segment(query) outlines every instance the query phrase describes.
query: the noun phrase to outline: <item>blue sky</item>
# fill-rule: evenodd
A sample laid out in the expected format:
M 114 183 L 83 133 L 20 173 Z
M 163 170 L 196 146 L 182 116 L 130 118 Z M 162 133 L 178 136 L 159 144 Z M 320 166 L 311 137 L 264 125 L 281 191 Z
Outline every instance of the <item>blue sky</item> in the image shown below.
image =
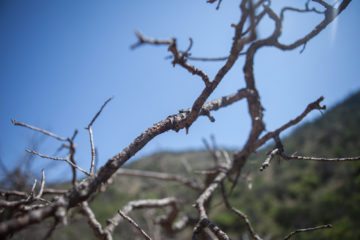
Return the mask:
M 80 130 L 77 140 L 77 160 L 83 168 L 89 167 L 90 151 L 87 132 L 83 130 L 107 97 L 115 96 L 94 125 L 94 136 L 101 164 L 125 147 L 139 134 L 154 123 L 183 108 L 190 107 L 203 87 L 203 82 L 179 67 L 173 68 L 169 60 L 164 60 L 168 54 L 165 47 L 142 47 L 132 52 L 128 47 L 136 41 L 134 31 L 139 30 L 148 36 L 165 39 L 176 37 L 180 46 L 185 50 L 190 36 L 194 39 L 193 55 L 215 57 L 226 55 L 229 51 L 233 30 L 229 25 L 239 20 L 239 10 L 237 1 L 223 1 L 219 11 L 204 1 L 147 1 L 143 0 L 123 1 L 68 1 L 32 1 L 0 0 L 0 132 L 0 155 L 7 166 L 12 167 L 22 155 L 33 139 L 40 136 L 26 129 L 12 126 L 10 122 L 12 118 L 45 128 L 65 137 L 70 136 L 75 128 Z M 255 69 L 257 84 L 265 109 L 266 128 L 271 130 L 300 113 L 308 103 L 323 95 L 328 106 L 332 106 L 360 88 L 357 72 L 360 66 L 358 56 L 360 52 L 359 1 L 353 1 L 343 14 L 323 32 L 309 43 L 304 53 L 299 54 L 299 49 L 292 52 L 284 52 L 271 48 L 263 49 L 256 54 Z M 215 113 L 216 122 L 211 124 L 207 118 L 200 119 L 190 128 L 190 134 L 170 132 L 160 136 L 146 146 L 135 158 L 157 151 L 202 148 L 201 138 L 214 134 L 221 145 L 231 147 L 241 147 L 247 136 L 250 124 L 245 103 L 241 102 Z M 320 18 L 312 14 L 287 14 L 282 42 L 290 42 L 310 30 Z M 234 92 L 244 86 L 242 71 L 243 60 L 240 60 L 212 95 L 211 99 Z M 41 153 L 52 154 L 60 143 L 48 138 L 40 147 Z M 213 76 L 222 63 L 207 63 L 193 62 Z M 259 37 L 265 37 L 273 27 L 268 22 L 260 26 Z M 45 166 L 49 160 L 35 159 L 37 168 Z M 275 7 L 287 1 L 273 0 Z M 320 113 L 312 113 L 308 119 L 316 118 Z M 297 6 L 305 1 L 296 1 Z M 57 172 L 68 172 L 68 168 Z

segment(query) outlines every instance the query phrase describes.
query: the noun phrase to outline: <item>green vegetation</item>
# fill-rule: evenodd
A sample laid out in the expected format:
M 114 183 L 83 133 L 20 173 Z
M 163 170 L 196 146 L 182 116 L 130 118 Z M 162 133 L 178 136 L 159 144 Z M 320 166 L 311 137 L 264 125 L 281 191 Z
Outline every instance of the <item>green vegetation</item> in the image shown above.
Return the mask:
M 299 234 L 293 239 L 335 239 L 360 239 L 360 172 L 360 162 L 332 163 L 322 163 L 298 161 L 273 160 L 271 166 L 263 172 L 258 171 L 260 166 L 265 157 L 265 150 L 255 153 L 242 171 L 251 182 L 242 177 L 230 199 L 231 204 L 245 213 L 249 218 L 258 234 L 267 239 L 281 239 L 290 232 L 296 229 L 318 226 L 324 224 L 332 224 L 334 228 Z M 360 93 L 352 96 L 342 103 L 330 110 L 322 117 L 297 128 L 292 135 L 283 141 L 286 151 L 290 154 L 296 151 L 298 155 L 333 157 L 360 155 Z M 100 195 L 90 204 L 102 224 L 129 201 L 148 198 L 161 198 L 171 196 L 193 203 L 199 194 L 177 183 L 133 177 L 117 177 L 107 191 Z M 214 165 L 209 153 L 203 151 L 172 153 L 168 152 L 158 153 L 135 162 L 126 167 L 130 168 L 175 173 L 190 177 L 194 175 L 194 171 L 208 169 Z M 243 223 L 240 219 L 224 208 L 219 192 L 211 201 L 210 218 L 227 232 L 235 239 L 246 239 L 247 232 Z M 54 239 L 94 239 L 84 220 L 76 220 L 67 228 L 61 228 L 54 234 Z M 150 214 L 160 214 L 165 210 L 160 210 L 150 213 L 145 210 L 136 210 L 130 214 L 147 232 L 151 228 L 153 219 L 149 219 Z M 115 230 L 115 239 L 134 239 L 133 229 L 127 223 L 123 223 Z M 185 206 L 180 204 L 181 211 L 196 217 L 196 212 L 189 203 Z M 176 239 L 191 239 L 191 228 L 179 234 Z M 202 175 L 195 175 L 202 180 Z M 188 165 L 192 166 L 189 173 Z M 230 182 L 226 187 L 230 189 Z

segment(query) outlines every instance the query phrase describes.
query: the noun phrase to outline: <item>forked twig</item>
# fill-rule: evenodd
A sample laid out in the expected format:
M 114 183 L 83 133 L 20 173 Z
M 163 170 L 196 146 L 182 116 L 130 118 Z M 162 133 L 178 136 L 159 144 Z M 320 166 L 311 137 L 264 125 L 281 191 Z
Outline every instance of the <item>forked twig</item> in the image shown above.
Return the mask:
M 95 164 L 96 154 L 94 142 L 92 126 L 93 124 L 99 116 L 105 107 L 113 98 L 114 97 L 111 97 L 105 101 L 99 110 L 92 119 L 86 128 L 88 130 L 89 134 L 91 150 L 91 158 L 90 171 L 89 171 L 91 176 L 95 175 L 94 174 Z
M 58 157 L 45 155 L 37 152 L 33 150 L 26 149 L 26 151 L 30 153 L 38 156 L 42 158 L 58 161 L 63 161 L 82 172 L 88 176 L 90 176 L 90 174 L 88 172 L 77 165 L 73 164 L 68 158 L 69 157 Z

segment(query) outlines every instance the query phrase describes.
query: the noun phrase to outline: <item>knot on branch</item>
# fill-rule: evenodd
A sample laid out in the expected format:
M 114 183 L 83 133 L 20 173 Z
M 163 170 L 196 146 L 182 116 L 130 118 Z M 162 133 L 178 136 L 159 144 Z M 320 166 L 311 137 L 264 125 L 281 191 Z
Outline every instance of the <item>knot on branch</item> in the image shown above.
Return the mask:
M 190 111 L 184 111 L 180 110 L 178 114 L 176 114 L 168 116 L 168 119 L 171 125 L 171 127 L 174 131 L 178 132 L 179 131 L 185 127 L 187 127 L 186 122 L 185 120 L 187 119 L 189 112 Z

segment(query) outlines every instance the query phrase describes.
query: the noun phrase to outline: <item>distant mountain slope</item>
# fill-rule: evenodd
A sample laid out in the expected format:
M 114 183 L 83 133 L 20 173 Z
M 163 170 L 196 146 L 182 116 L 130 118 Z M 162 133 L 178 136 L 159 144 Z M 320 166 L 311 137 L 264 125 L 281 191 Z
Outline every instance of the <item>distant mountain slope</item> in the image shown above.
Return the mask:
M 360 239 L 360 180 L 360 162 L 332 163 L 320 163 L 300 161 L 282 161 L 274 164 L 263 173 L 254 173 L 253 178 L 253 190 L 239 189 L 239 198 L 235 198 L 238 206 L 250 215 L 256 227 L 262 232 L 263 236 L 270 234 L 274 236 L 279 237 L 295 228 L 302 228 L 331 223 L 334 227 L 333 229 L 314 232 L 310 234 L 297 235 L 296 239 Z M 298 155 L 331 157 L 352 156 L 360 156 L 360 93 L 356 93 L 324 114 L 324 116 L 295 130 L 293 134 L 284 141 L 284 145 L 288 153 L 297 152 Z M 259 167 L 259 161 L 254 161 L 247 167 L 249 171 Z M 259 153 L 256 157 L 264 159 L 263 153 Z
M 311 227 L 329 223 L 333 224 L 333 228 L 314 232 L 296 235 L 296 239 L 352 239 L 356 240 L 360 238 L 360 162 L 334 163 L 321 163 L 298 161 L 273 161 L 270 167 L 262 173 L 258 169 L 265 157 L 265 151 L 261 151 L 252 157 L 243 170 L 244 177 L 240 181 L 230 199 L 232 204 L 247 214 L 257 232 L 265 239 L 281 239 L 291 231 L 298 228 Z M 351 96 L 343 102 L 326 112 L 323 117 L 319 118 L 296 129 L 293 134 L 283 141 L 287 152 L 291 153 L 296 152 L 300 155 L 337 157 L 360 155 L 360 92 Z M 114 183 L 103 193 L 99 195 L 91 205 L 100 221 L 104 224 L 106 220 L 129 201 L 138 199 L 174 196 L 193 203 L 199 193 L 173 182 L 167 182 L 135 177 L 119 177 L 114 178 Z M 167 152 L 159 153 L 146 157 L 126 166 L 130 168 L 180 174 L 189 178 L 195 177 L 201 180 L 202 176 L 195 171 L 212 168 L 213 162 L 209 153 L 204 151 L 194 151 L 190 152 Z M 210 218 L 219 225 L 235 239 L 249 239 L 240 220 L 235 216 L 229 213 L 223 206 L 221 198 L 217 197 L 213 198 Z M 94 239 L 91 230 L 83 220 L 73 221 L 70 227 L 62 228 L 55 232 L 54 239 Z M 149 232 L 153 232 L 152 219 L 148 219 L 154 212 L 140 210 L 131 214 L 134 219 Z M 116 229 L 114 239 L 134 239 L 133 229 L 125 222 Z M 164 239 L 191 239 L 191 228 L 177 236 Z M 181 210 L 186 212 L 195 217 L 197 213 L 188 203 L 186 207 L 180 206 Z

